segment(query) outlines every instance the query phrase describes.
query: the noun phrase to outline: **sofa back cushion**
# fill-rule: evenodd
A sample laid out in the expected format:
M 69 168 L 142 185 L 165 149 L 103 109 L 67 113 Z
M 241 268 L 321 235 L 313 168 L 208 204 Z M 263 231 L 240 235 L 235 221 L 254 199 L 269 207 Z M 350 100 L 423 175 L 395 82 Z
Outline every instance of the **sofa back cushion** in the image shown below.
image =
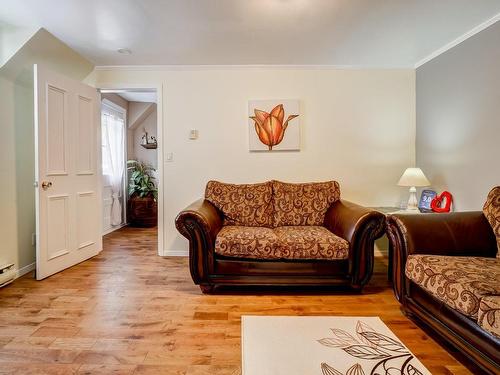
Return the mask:
M 256 184 L 231 184 L 214 181 L 208 181 L 204 197 L 220 210 L 224 216 L 224 225 L 257 226 L 271 227 L 273 221 L 272 190 L 272 186 L 271 182 L 260 183 Z
M 495 186 L 489 193 L 486 201 L 484 205 L 483 210 L 484 214 L 488 220 L 496 236 L 497 242 L 497 258 L 500 258 L 500 186 Z
M 274 226 L 299 226 L 306 225 L 319 226 L 323 225 L 326 212 L 332 203 L 340 199 L 340 190 L 339 185 L 336 181 L 332 181 L 315 183 L 286 183 L 278 181 L 272 181 L 273 191 L 274 219 Z

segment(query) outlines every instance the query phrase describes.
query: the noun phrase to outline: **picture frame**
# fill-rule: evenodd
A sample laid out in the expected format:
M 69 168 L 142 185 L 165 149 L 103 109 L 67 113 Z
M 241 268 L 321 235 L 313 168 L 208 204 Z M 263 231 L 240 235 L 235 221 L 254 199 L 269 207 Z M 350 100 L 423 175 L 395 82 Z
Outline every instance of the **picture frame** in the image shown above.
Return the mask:
M 266 151 L 264 152 L 287 151 L 300 151 L 300 103 L 298 99 L 283 99 L 279 100 L 248 100 L 248 117 L 249 151 L 253 152 Z
M 429 189 L 424 189 L 421 194 L 420 200 L 419 201 L 418 208 L 420 212 L 427 213 L 433 212 L 431 205 L 432 200 L 437 196 L 437 192 L 433 190 Z

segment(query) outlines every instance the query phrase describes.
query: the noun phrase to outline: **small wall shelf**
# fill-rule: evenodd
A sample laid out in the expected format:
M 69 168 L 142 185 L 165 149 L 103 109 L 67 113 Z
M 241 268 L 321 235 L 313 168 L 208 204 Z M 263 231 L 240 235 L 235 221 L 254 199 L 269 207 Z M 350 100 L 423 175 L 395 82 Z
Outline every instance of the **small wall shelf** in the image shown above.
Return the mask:
M 147 149 L 157 149 L 157 141 L 155 136 L 149 136 L 148 133 L 145 128 L 143 128 L 144 134 L 142 137 L 142 141 L 141 146 Z
M 141 146 L 147 149 L 157 149 L 157 142 L 153 142 L 151 143 L 141 144 Z

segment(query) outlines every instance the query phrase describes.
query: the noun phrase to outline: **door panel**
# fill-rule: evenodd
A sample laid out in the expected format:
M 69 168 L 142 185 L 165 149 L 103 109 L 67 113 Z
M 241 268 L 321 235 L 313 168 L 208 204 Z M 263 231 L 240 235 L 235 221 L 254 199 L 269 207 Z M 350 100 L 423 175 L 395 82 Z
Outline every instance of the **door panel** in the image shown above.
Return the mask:
M 47 222 L 47 259 L 51 260 L 69 253 L 69 240 L 70 236 L 69 229 L 69 195 L 46 196 L 47 214 L 45 219 Z
M 47 145 L 46 149 L 47 159 L 47 175 L 58 175 L 67 174 L 67 167 L 68 151 L 67 146 L 66 131 L 68 119 L 67 116 L 67 99 L 68 93 L 62 88 L 48 86 L 47 89 L 46 111 L 47 121 L 45 121 L 46 133 L 46 141 Z
M 78 98 L 78 131 L 77 154 L 77 174 L 91 174 L 95 173 L 93 169 L 93 161 L 95 158 L 95 148 L 93 144 L 94 137 L 92 124 L 93 124 L 92 118 L 93 114 L 92 99 L 80 96 Z
M 101 229 L 98 224 L 101 219 L 101 200 L 96 198 L 101 196 L 100 137 L 100 102 L 98 92 L 93 88 L 35 65 L 35 121 L 36 175 L 37 267 L 37 279 L 44 278 L 96 255 L 102 248 Z
M 94 191 L 87 192 L 77 192 L 77 208 L 78 212 L 77 217 L 77 242 L 79 250 L 91 246 L 95 245 L 95 241 L 94 234 L 96 230 L 96 224 L 99 221 L 93 220 L 85 220 L 93 215 L 93 208 L 96 204 L 96 195 Z

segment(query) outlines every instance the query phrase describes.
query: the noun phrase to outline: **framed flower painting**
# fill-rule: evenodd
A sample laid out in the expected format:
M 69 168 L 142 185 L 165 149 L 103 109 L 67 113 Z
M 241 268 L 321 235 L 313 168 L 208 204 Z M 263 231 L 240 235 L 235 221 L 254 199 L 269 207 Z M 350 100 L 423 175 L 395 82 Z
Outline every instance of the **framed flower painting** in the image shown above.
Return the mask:
M 251 151 L 300 151 L 300 123 L 299 100 L 251 100 L 248 104 L 249 149 Z

